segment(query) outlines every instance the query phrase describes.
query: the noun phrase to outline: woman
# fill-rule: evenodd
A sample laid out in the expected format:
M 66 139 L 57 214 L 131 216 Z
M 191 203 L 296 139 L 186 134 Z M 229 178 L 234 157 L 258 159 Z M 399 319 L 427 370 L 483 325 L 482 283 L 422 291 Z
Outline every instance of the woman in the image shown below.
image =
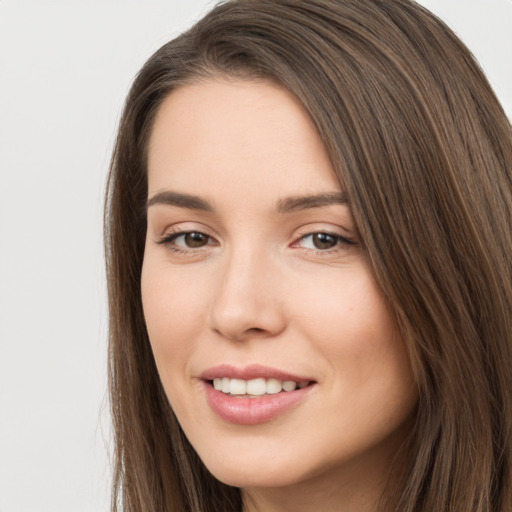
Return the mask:
M 499 512 L 511 509 L 511 430 L 512 182 L 512 136 L 509 122 L 474 59 L 450 30 L 423 8 L 407 0 L 240 0 L 218 5 L 192 29 L 161 48 L 142 68 L 127 99 L 112 163 L 107 202 L 106 239 L 111 322 L 110 381 L 115 434 L 114 511 L 241 511 L 310 510 Z

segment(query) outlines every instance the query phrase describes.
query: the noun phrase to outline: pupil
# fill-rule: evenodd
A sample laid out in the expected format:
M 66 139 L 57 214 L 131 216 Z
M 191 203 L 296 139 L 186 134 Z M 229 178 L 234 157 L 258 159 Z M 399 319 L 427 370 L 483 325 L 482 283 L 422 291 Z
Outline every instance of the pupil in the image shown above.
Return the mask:
M 207 236 L 201 233 L 195 232 L 190 232 L 192 233 L 187 233 L 185 236 L 185 240 L 186 244 L 188 247 L 197 248 L 206 245 L 207 241 Z
M 337 242 L 336 237 L 328 234 L 322 233 L 318 233 L 313 236 L 313 240 L 314 246 L 318 249 L 329 249 L 335 246 Z

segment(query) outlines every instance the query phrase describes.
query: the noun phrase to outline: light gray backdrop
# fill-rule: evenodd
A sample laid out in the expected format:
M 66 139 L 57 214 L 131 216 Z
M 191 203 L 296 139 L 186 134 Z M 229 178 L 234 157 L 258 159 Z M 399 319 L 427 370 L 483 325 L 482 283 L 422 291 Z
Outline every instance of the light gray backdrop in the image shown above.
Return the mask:
M 103 191 L 112 143 L 123 100 L 136 71 L 156 48 L 187 27 L 216 2 L 208 0 L 0 0 L 0 512 L 107 512 L 109 503 L 108 410 L 104 401 L 106 384 L 106 317 L 101 226 Z M 425 0 L 421 1 L 448 22 L 475 53 L 512 118 L 512 0 Z

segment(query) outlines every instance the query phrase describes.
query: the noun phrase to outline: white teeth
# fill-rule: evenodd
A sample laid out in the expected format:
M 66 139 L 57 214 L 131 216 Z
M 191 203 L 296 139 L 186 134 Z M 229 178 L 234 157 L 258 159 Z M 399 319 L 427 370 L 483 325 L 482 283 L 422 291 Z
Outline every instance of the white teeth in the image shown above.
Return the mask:
M 244 380 L 238 379 L 231 379 L 230 388 L 230 394 L 241 395 L 246 394 L 248 385 L 248 382 Z
M 254 379 L 247 381 L 247 394 L 252 395 L 258 395 L 256 396 L 262 395 L 266 393 L 266 383 L 264 378 L 256 378 L 258 379 Z
M 292 391 L 296 389 L 297 385 L 294 381 L 284 381 L 282 385 L 283 389 L 288 392 Z
M 282 381 L 272 378 L 267 379 L 263 378 L 258 378 L 249 380 L 237 379 L 232 379 L 225 377 L 212 379 L 214 388 L 226 394 L 235 395 L 260 396 L 267 394 L 276 394 L 282 391 L 289 392 L 293 391 L 298 388 L 302 389 L 308 385 L 308 381 L 297 382 L 293 381 Z
M 282 388 L 282 382 L 276 379 L 268 379 L 266 382 L 266 393 L 269 394 L 275 394 L 281 392 Z

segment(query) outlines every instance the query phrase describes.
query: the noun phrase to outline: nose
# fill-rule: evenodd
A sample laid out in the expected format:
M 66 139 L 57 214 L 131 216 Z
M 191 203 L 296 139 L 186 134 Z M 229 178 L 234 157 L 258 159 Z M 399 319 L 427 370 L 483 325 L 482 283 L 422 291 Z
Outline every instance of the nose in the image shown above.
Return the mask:
M 210 328 L 225 338 L 233 341 L 256 337 L 261 338 L 269 338 L 277 336 L 285 329 L 286 321 L 283 305 L 284 301 L 280 291 L 282 285 L 276 263 L 272 264 L 272 259 L 247 248 L 237 252 L 233 251 L 232 255 L 222 263 L 223 267 L 218 276 L 216 292 L 211 305 L 209 318 Z

